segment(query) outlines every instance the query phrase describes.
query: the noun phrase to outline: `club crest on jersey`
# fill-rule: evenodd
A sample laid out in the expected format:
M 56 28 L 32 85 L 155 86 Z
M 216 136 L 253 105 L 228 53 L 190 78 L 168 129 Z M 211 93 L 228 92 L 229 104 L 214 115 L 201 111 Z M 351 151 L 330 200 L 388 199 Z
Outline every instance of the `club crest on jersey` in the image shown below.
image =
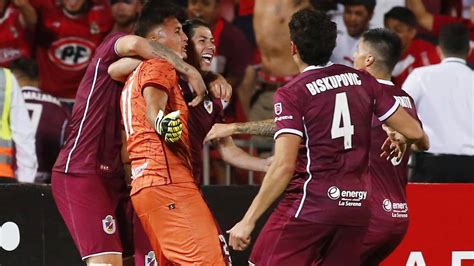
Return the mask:
M 103 229 L 105 233 L 110 234 L 114 234 L 116 231 L 116 225 L 115 220 L 112 215 L 107 215 L 102 221 Z
M 274 106 L 274 111 L 276 115 L 280 115 L 282 112 L 282 104 L 280 103 L 276 103 Z
M 93 34 L 98 34 L 100 33 L 100 29 L 97 23 L 98 22 L 92 22 L 90 25 L 90 33 Z
M 204 102 L 203 103 L 206 110 L 209 114 L 212 114 L 213 110 L 213 104 L 212 100 L 204 100 Z
M 60 67 L 67 70 L 77 70 L 85 68 L 89 63 L 93 53 L 96 47 L 94 43 L 84 39 L 75 37 L 69 37 L 67 38 L 63 38 L 54 42 L 49 50 L 48 55 L 51 61 L 55 63 Z
M 154 251 L 149 251 L 145 256 L 145 266 L 158 266 L 158 263 L 156 259 Z

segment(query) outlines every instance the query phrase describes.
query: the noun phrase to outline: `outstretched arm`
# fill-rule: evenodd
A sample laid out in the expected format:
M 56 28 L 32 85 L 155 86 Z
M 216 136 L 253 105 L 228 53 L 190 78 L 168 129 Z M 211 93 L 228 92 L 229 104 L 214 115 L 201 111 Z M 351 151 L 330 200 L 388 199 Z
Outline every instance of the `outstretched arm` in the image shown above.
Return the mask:
M 19 10 L 21 14 L 20 20 L 24 27 L 25 27 L 30 30 L 34 30 L 37 23 L 38 19 L 37 13 L 34 7 L 30 4 L 29 0 L 13 0 L 12 2 Z
M 127 35 L 118 39 L 115 46 L 117 53 L 122 56 L 135 57 L 140 57 L 144 59 L 150 59 L 159 57 L 164 59 L 174 66 L 176 70 L 187 78 L 196 93 L 196 97 L 189 105 L 195 106 L 202 101 L 206 91 L 206 87 L 199 71 L 185 62 L 177 55 L 162 44 L 156 41 L 152 41 L 135 35 Z
M 263 182 L 258 193 L 242 220 L 227 232 L 230 234 L 229 243 L 234 250 L 244 250 L 250 243 L 250 236 L 255 226 L 256 222 L 261 216 L 270 206 L 283 192 L 292 178 L 295 169 L 299 146 L 301 142 L 301 137 L 290 134 L 282 134 L 276 139 L 275 148 L 275 155 L 272 163 L 264 178 Z
M 422 1 L 423 0 L 406 0 L 407 7 L 414 13 L 417 19 L 417 21 L 419 25 L 427 30 L 431 31 L 433 30 L 433 26 L 434 18 L 432 14 L 426 10 L 426 9 Z
M 263 172 L 267 171 L 269 166 L 271 162 L 270 159 L 266 159 L 254 156 L 251 155 L 235 145 L 234 140 L 230 137 L 220 138 L 218 148 L 223 160 L 231 165 L 239 168 L 248 170 L 253 171 L 259 171 Z
M 266 120 L 242 123 L 220 124 L 215 124 L 208 133 L 204 141 L 206 143 L 212 140 L 222 138 L 229 136 L 240 134 L 247 134 L 261 136 L 265 136 L 270 137 L 274 135 L 275 131 L 275 123 L 273 119 Z

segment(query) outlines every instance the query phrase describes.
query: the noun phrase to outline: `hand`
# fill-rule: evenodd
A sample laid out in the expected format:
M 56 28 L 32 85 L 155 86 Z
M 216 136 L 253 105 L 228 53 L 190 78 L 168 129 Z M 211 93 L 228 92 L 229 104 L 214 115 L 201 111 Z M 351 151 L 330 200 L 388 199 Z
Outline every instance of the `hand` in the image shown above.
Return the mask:
M 235 124 L 225 124 L 217 123 L 213 125 L 213 126 L 206 136 L 203 142 L 204 143 L 208 143 L 209 141 L 230 136 L 232 136 L 235 132 Z
M 380 156 L 382 158 L 386 158 L 386 160 L 390 160 L 390 159 L 394 158 L 398 161 L 400 161 L 406 150 L 408 139 L 398 132 L 383 124 L 382 126 L 383 130 L 387 133 L 387 138 L 384 142 L 381 148 L 383 152 Z
M 226 232 L 229 233 L 229 245 L 235 250 L 243 251 L 247 248 L 251 241 L 251 236 L 250 236 L 255 226 L 254 224 L 249 223 L 245 223 L 243 220 L 238 223 L 231 229 Z
M 195 69 L 193 69 L 187 76 L 188 80 L 196 95 L 194 99 L 189 103 L 189 106 L 193 106 L 194 107 L 201 103 L 203 100 L 206 93 L 206 86 L 204 82 L 200 73 Z
M 177 142 L 181 138 L 182 132 L 182 125 L 181 121 L 179 117 L 181 111 L 175 111 L 168 114 L 163 117 L 162 112 L 161 109 L 159 114 L 155 123 L 155 128 L 160 135 L 164 137 L 166 143 L 173 143 Z M 160 120 L 160 113 L 162 117 Z
M 210 88 L 209 90 L 211 95 L 215 98 L 219 98 L 227 102 L 229 102 L 231 98 L 232 94 L 232 87 L 227 81 L 224 77 L 219 74 L 217 74 L 217 79 L 216 79 L 210 83 Z

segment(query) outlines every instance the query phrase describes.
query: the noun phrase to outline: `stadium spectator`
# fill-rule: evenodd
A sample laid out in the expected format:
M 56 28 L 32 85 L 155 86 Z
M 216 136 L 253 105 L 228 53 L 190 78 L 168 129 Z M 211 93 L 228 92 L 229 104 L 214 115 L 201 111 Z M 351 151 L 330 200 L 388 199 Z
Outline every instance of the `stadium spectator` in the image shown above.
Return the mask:
M 28 59 L 16 59 L 10 66 L 12 72 L 15 76 L 21 88 L 23 97 L 25 101 L 30 117 L 32 123 L 31 126 L 35 134 L 36 152 L 38 163 L 38 169 L 36 175 L 35 182 L 40 183 L 50 183 L 52 169 L 61 148 L 65 140 L 67 131 L 67 127 L 70 115 L 67 109 L 63 107 L 58 99 L 41 91 L 38 87 L 38 69 L 35 61 Z
M 346 32 L 338 31 L 338 36 L 336 42 L 336 46 L 331 57 L 331 61 L 337 64 L 341 64 L 349 66 L 353 66 L 353 55 L 356 50 L 358 42 L 362 33 L 366 31 L 369 27 L 369 23 L 372 17 L 375 6 L 375 0 L 348 0 L 344 2 L 344 9 L 343 18 L 346 29 Z
M 215 40 L 216 50 L 216 55 L 212 61 L 212 71 L 223 75 L 233 88 L 233 96 L 231 101 L 224 111 L 226 119 L 233 121 L 246 119 L 237 111 L 241 108 L 237 89 L 243 79 L 246 68 L 251 62 L 254 50 L 241 30 L 221 17 L 221 0 L 188 0 L 188 13 L 190 18 L 199 18 L 204 20 L 211 26 L 213 35 Z
M 473 89 L 474 79 L 474 73 L 466 64 L 466 59 L 469 52 L 469 31 L 464 24 L 455 23 L 446 25 L 441 29 L 439 41 L 439 50 L 442 60 L 440 64 L 418 68 L 409 75 L 402 88 L 413 98 L 417 107 L 419 116 L 430 139 L 431 146 L 427 153 L 416 153 L 415 160 L 415 169 L 411 181 L 418 182 L 474 182 L 474 93 Z
M 394 7 L 384 15 L 385 27 L 398 35 L 402 42 L 402 56 L 394 69 L 392 74 L 394 83 L 399 86 L 401 86 L 410 72 L 412 72 L 415 68 L 439 63 L 440 60 L 435 46 L 430 43 L 420 39 L 416 39 L 417 31 L 417 25 L 416 18 L 410 10 L 404 7 Z
M 20 88 L 16 79 L 9 69 L 4 68 L 0 68 L 0 102 L 1 106 L 0 135 L 0 182 L 16 182 L 16 181 L 33 183 L 35 178 L 37 169 L 37 161 L 35 149 L 35 136 L 25 103 L 21 94 Z M 15 163 L 14 156 L 16 160 L 16 165 Z
M 134 28 L 135 22 L 141 10 L 142 6 L 142 0 L 111 0 L 111 8 L 112 16 L 114 20 L 114 25 L 111 32 L 117 32 L 132 33 Z
M 79 0 L 75 1 L 63 0 L 58 1 L 52 0 L 34 0 L 33 4 L 37 8 L 39 16 L 39 25 L 37 35 L 37 42 L 36 57 L 39 69 L 40 87 L 43 91 L 56 97 L 72 106 L 79 84 L 94 53 L 96 48 L 102 41 L 105 36 L 111 29 L 113 22 L 111 15 L 110 7 L 105 4 L 98 4 L 92 0 Z
M 407 7 L 411 9 L 415 15 L 420 26 L 438 36 L 440 33 L 441 28 L 445 25 L 458 22 L 463 24 L 467 27 L 469 31 L 470 47 L 470 52 L 468 56 L 467 61 L 472 67 L 474 64 L 474 4 L 471 4 L 471 19 L 459 18 L 443 15 L 438 15 L 428 12 L 422 0 L 406 0 Z
M 418 122 L 399 106 L 398 101 L 381 89 L 374 78 L 364 72 L 329 62 L 330 55 L 336 44 L 336 26 L 324 13 L 304 8 L 294 14 L 289 24 L 291 36 L 291 54 L 302 73 L 276 92 L 274 110 L 277 131 L 275 135 L 275 156 L 258 193 L 242 220 L 229 230 L 231 247 L 237 250 L 244 250 L 251 242 L 250 236 L 258 219 L 283 192 L 283 197 L 278 204 L 257 239 L 249 261 L 257 265 L 346 265 L 360 265 L 361 243 L 366 233 L 370 215 L 370 205 L 367 201 L 367 178 L 363 177 L 367 169 L 370 146 L 371 122 L 374 115 L 411 139 L 421 140 L 423 132 Z
M 29 40 L 28 31 L 33 29 L 37 21 L 37 14 L 33 7 L 29 2 L 29 0 L 0 0 L 0 67 L 8 67 L 13 60 L 23 57 L 23 58 L 31 56 L 31 47 L 27 40 Z

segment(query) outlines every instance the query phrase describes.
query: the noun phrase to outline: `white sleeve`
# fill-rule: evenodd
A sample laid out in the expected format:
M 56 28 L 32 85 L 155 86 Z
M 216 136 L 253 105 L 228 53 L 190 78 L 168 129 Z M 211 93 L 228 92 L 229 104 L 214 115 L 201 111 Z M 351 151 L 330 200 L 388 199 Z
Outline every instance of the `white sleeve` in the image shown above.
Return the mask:
M 28 111 L 17 82 L 15 78 L 13 78 L 13 83 L 10 116 L 10 121 L 13 143 L 15 144 L 16 152 L 16 162 L 17 166 L 16 173 L 17 180 L 20 182 L 27 182 L 31 183 L 34 182 L 37 170 L 37 161 L 35 145 L 35 133 L 28 114 Z
M 409 74 L 407 78 L 404 82 L 402 86 L 402 89 L 412 97 L 415 103 L 415 105 L 418 105 L 420 97 L 422 88 L 422 84 L 420 79 L 419 76 L 419 71 L 415 70 Z

